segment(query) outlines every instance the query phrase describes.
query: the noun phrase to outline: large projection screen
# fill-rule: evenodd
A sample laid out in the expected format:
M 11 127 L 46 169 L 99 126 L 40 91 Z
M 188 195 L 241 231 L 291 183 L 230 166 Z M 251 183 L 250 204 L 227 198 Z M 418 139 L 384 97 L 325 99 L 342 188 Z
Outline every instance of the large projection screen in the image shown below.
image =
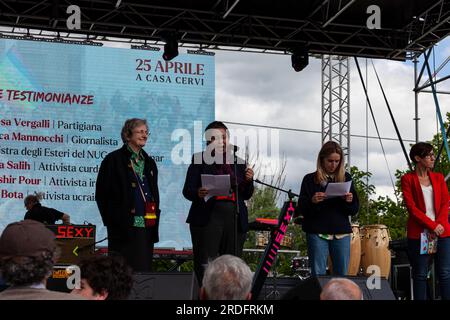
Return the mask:
M 161 199 L 160 241 L 156 246 L 180 249 L 191 246 L 188 226 L 185 221 L 190 203 L 181 195 L 188 164 L 193 153 L 202 149 L 202 129 L 214 118 L 215 96 L 215 68 L 213 56 L 182 54 L 170 62 L 163 61 L 161 52 L 35 41 L 1 39 L 0 47 L 0 232 L 11 222 L 23 219 L 25 211 L 23 200 L 28 193 L 45 192 L 42 204 L 69 214 L 73 224 L 91 223 L 97 226 L 97 241 L 106 237 L 106 230 L 102 223 L 95 200 L 95 183 L 99 166 L 106 154 L 122 146 L 120 131 L 125 120 L 129 118 L 144 118 L 148 120 L 150 131 L 149 141 L 144 149 L 157 161 Z

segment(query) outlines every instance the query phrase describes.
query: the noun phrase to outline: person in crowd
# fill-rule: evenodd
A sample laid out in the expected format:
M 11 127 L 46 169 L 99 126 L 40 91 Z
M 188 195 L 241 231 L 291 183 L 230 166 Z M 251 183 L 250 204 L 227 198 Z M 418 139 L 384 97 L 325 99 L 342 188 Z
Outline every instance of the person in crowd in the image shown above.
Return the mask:
M 343 278 L 332 278 L 323 288 L 320 296 L 320 300 L 363 300 L 363 295 L 361 290 L 359 286 L 353 281 L 349 279 Z
M 84 298 L 79 296 L 73 296 L 68 293 L 51 291 L 46 289 L 46 283 L 53 270 L 53 266 L 57 258 L 57 247 L 55 241 L 55 235 L 40 222 L 29 219 L 9 224 L 4 230 L 0 238 L 0 272 L 4 280 L 10 287 L 0 292 L 0 300 L 84 300 Z
M 357 214 L 359 207 L 358 197 L 352 181 L 348 192 L 343 192 L 341 196 L 333 197 L 327 197 L 326 190 L 329 183 L 340 183 L 351 181 L 351 175 L 344 170 L 344 157 L 342 149 L 339 144 L 333 141 L 328 141 L 322 147 L 317 158 L 317 168 L 315 172 L 307 174 L 303 179 L 299 197 L 297 211 L 304 218 L 302 227 L 306 234 L 308 256 L 313 276 L 326 275 L 328 255 L 331 257 L 334 275 L 347 275 L 350 256 L 350 242 L 352 230 L 349 217 Z
M 129 297 L 133 284 L 133 280 L 132 271 L 121 256 L 94 256 L 80 262 L 81 284 L 81 288 L 72 290 L 72 293 L 80 295 L 90 300 L 125 300 Z
M 241 258 L 231 255 L 226 254 L 218 257 L 209 263 L 208 264 L 204 274 L 203 285 L 200 290 L 200 300 L 250 300 L 252 296 L 251 291 L 251 287 L 253 278 L 253 274 L 249 267 Z
M 253 170 L 247 166 L 244 160 L 235 155 L 236 148 L 229 144 L 229 130 L 222 122 L 214 121 L 205 128 L 205 135 L 207 146 L 204 152 L 194 154 L 186 176 L 183 192 L 184 197 L 192 202 L 186 222 L 189 223 L 194 255 L 194 268 L 199 285 L 201 287 L 204 270 L 209 260 L 223 254 L 230 254 L 241 256 L 248 229 L 248 212 L 244 201 L 250 199 L 254 191 L 253 180 Z M 228 194 L 212 196 L 208 196 L 208 188 L 202 185 L 202 175 L 229 175 L 231 188 Z M 235 213 L 239 208 L 239 216 Z
M 412 146 L 409 156 L 415 166 L 414 170 L 402 176 L 401 181 L 404 202 L 408 212 L 407 231 L 408 255 L 412 267 L 413 287 L 413 295 L 415 300 L 427 300 L 427 277 L 431 260 L 435 258 L 441 297 L 446 300 L 450 299 L 450 239 L 449 212 L 449 197 L 446 183 L 442 174 L 433 172 L 435 158 L 432 145 L 428 143 L 420 142 Z M 437 237 L 436 253 L 421 252 L 421 237 L 422 233 L 428 240 Z
M 70 224 L 70 216 L 67 214 L 59 211 L 55 209 L 46 207 L 41 205 L 40 201 L 42 201 L 43 193 L 35 193 L 25 197 L 24 202 L 25 208 L 28 210 L 25 215 L 23 219 L 31 219 L 49 225 L 55 224 L 57 220 L 62 220 L 64 224 Z
M 108 154 L 101 163 L 96 183 L 96 200 L 103 222 L 107 229 L 108 239 L 108 249 L 110 253 L 117 253 L 122 255 L 135 272 L 147 272 L 151 271 L 154 244 L 160 240 L 158 231 L 160 219 L 158 180 L 158 172 L 156 163 L 143 149 L 149 139 L 149 130 L 146 119 L 133 118 L 125 121 L 121 133 L 121 137 L 124 144 L 121 148 Z

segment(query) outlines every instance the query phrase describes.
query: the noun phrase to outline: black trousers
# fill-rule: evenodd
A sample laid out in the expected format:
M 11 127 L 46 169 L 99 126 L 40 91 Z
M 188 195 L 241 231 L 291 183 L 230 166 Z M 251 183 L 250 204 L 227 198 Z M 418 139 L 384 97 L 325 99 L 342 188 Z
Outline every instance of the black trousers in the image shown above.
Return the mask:
M 108 237 L 108 254 L 117 254 L 123 256 L 125 260 L 134 272 L 150 272 L 152 269 L 152 265 L 154 244 L 151 239 L 151 229 L 145 228 L 129 227 L 126 236 L 119 234 L 113 229 L 107 227 Z
M 242 232 L 240 226 L 240 222 L 237 218 L 237 252 L 235 252 L 235 239 L 234 235 L 235 231 L 234 219 L 235 211 L 235 205 L 229 201 L 217 201 L 211 215 L 210 220 L 206 226 L 198 226 L 190 225 L 190 230 L 193 248 L 194 264 L 194 269 L 198 282 L 200 288 L 201 286 L 205 269 L 209 261 L 223 254 L 228 254 L 242 256 L 243 248 L 246 237 L 246 233 Z

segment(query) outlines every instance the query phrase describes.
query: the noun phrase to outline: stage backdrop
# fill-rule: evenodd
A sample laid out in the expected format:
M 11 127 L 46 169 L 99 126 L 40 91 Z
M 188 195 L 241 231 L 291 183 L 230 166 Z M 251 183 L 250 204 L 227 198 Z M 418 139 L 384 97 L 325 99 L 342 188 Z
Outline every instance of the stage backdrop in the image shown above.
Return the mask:
M 180 129 L 185 139 L 193 139 L 184 145 L 193 147 L 188 153 L 194 152 L 194 120 L 198 130 L 214 119 L 215 87 L 214 58 L 210 56 L 182 54 L 170 62 L 163 61 L 161 52 L 34 41 L 12 40 L 0 40 L 0 232 L 11 222 L 23 219 L 25 211 L 23 200 L 26 195 L 36 191 L 45 193 L 42 204 L 69 214 L 74 224 L 92 223 L 97 226 L 97 241 L 106 237 L 106 230 L 103 225 L 95 201 L 95 183 L 100 163 L 106 154 L 122 146 L 120 131 L 125 120 L 132 117 L 145 118 L 149 121 L 150 137 L 145 150 L 157 161 L 162 212 L 158 247 L 173 247 L 179 249 L 191 246 L 188 227 L 185 221 L 190 203 L 181 194 L 188 164 L 174 164 L 170 155 L 179 142 L 179 136 L 172 137 L 173 130 Z M 197 151 L 202 148 L 197 136 L 196 147 Z

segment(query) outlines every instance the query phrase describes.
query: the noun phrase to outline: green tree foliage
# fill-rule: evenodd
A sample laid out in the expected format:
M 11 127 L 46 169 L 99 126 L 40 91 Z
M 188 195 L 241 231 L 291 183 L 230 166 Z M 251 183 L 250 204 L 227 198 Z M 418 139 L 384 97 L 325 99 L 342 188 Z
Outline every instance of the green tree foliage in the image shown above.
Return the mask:
M 256 186 L 254 193 L 251 199 L 248 203 L 249 217 L 254 218 L 258 217 L 269 218 L 276 218 L 279 211 L 279 209 L 276 204 L 277 201 L 275 189 L 267 187 L 260 187 Z
M 355 188 L 360 201 L 360 209 L 357 217 L 352 218 L 354 223 L 359 223 L 360 227 L 364 225 L 379 224 L 387 225 L 392 240 L 394 240 L 406 237 L 406 225 L 408 214 L 402 202 L 395 200 L 395 201 L 386 196 L 380 196 L 376 199 L 371 199 L 371 196 L 375 195 L 375 186 L 371 185 L 367 180 L 373 175 L 369 172 L 364 172 L 353 166 L 350 170 Z M 395 174 L 396 178 L 396 190 L 394 191 L 397 199 L 402 199 L 401 192 L 400 178 L 405 172 L 397 170 Z
M 357 216 L 351 218 L 353 223 L 366 224 L 371 224 L 376 223 L 373 221 L 377 221 L 376 215 L 374 215 L 374 211 L 369 210 L 371 209 L 370 200 L 370 196 L 375 195 L 375 186 L 369 183 L 369 179 L 371 178 L 372 174 L 369 172 L 360 171 L 355 165 L 350 168 L 350 175 L 351 173 L 353 183 L 359 199 L 360 204 L 360 208 Z
M 436 159 L 434 171 L 437 172 L 441 172 L 445 177 L 450 171 L 450 164 L 446 150 L 443 146 L 443 141 L 441 132 L 439 131 L 433 138 L 430 142 L 433 146 L 434 152 L 437 156 L 439 151 L 442 147 L 441 153 L 439 159 Z M 446 119 L 445 126 L 446 130 L 450 132 L 450 113 L 447 113 L 446 115 L 447 121 Z M 447 182 L 447 187 L 450 187 L 450 178 Z M 447 132 L 447 137 L 449 137 L 450 133 Z

